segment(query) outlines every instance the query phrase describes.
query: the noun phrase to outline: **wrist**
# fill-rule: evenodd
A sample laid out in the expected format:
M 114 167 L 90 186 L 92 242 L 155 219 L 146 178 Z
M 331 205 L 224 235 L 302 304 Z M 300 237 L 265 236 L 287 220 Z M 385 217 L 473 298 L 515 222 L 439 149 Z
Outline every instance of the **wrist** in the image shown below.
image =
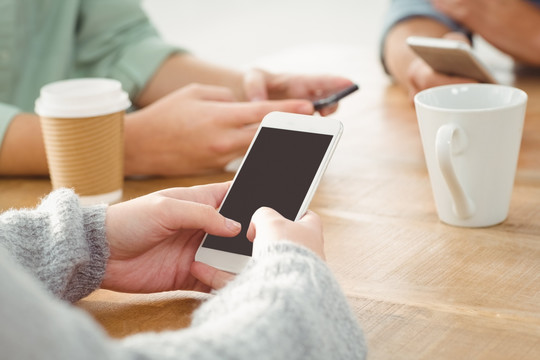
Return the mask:
M 146 120 L 142 109 L 125 115 L 124 124 L 124 175 L 146 175 L 144 160 L 141 156 L 141 152 L 143 152 L 145 139 L 145 131 L 143 126 Z
M 106 234 L 106 205 L 98 205 L 100 206 L 86 207 L 82 207 L 84 230 L 90 254 L 89 253 L 90 260 L 85 271 L 81 271 L 81 283 L 86 285 L 86 293 L 80 295 L 80 297 L 84 297 L 99 287 L 104 277 L 106 269 L 106 265 L 110 254 Z
M 48 169 L 44 143 L 39 118 L 37 115 L 28 113 L 19 113 L 13 117 L 5 134 L 3 140 L 0 144 L 0 174 L 11 175 L 43 175 L 48 174 Z

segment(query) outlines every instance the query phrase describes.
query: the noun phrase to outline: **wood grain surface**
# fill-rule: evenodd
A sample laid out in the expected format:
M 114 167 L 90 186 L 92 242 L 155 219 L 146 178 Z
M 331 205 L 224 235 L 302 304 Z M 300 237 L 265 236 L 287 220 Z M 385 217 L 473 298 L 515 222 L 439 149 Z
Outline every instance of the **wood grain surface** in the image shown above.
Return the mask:
M 368 342 L 370 359 L 540 359 L 540 76 L 534 72 L 519 72 L 513 85 L 527 91 L 529 99 L 517 174 L 508 219 L 500 225 L 479 229 L 458 228 L 443 224 L 438 220 L 424 159 L 414 108 L 404 92 L 392 84 L 383 72 L 373 51 L 347 50 L 319 58 L 321 71 L 345 73 L 360 83 L 362 90 L 343 100 L 335 116 L 345 124 L 344 134 L 311 205 L 311 209 L 320 214 L 324 223 L 327 259 L 349 300 L 364 330 Z M 120 337 L 141 331 L 180 328 L 189 325 L 189 315 L 207 295 L 179 292 L 145 295 L 122 294 L 99 290 L 77 304 L 92 314 L 112 336 Z M 0 178 L 0 209 L 34 206 L 51 188 L 48 178 Z M 125 183 L 124 200 L 164 188 L 222 181 L 232 179 L 232 174 L 223 173 L 205 177 L 128 179 Z M 305 55 L 306 59 L 314 59 L 310 49 Z M 294 61 L 301 63 L 296 51 Z

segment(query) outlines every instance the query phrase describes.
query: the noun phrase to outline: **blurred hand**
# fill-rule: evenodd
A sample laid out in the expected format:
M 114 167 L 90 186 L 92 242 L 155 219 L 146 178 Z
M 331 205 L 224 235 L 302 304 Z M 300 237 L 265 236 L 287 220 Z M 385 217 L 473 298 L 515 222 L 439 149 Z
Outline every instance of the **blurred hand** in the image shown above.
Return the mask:
M 106 234 L 110 249 L 110 253 L 102 288 L 124 292 L 146 293 L 181 289 L 201 291 L 209 291 L 210 287 L 198 281 L 189 271 L 194 260 L 195 254 L 206 232 L 220 236 L 236 236 L 240 230 L 240 224 L 225 218 L 216 210 L 226 193 L 229 183 L 224 183 L 186 188 L 175 188 L 157 192 L 132 200 L 110 206 L 107 210 L 106 219 Z
M 283 240 L 287 240 L 306 247 L 314 252 L 324 260 L 324 243 L 322 225 L 319 216 L 309 210 L 302 218 L 295 222 L 288 220 L 272 209 L 264 207 L 257 210 L 253 216 L 247 234 L 248 239 L 254 242 L 255 246 L 269 242 Z M 215 289 L 223 288 L 234 276 L 228 273 L 216 269 L 203 263 L 198 262 L 194 262 L 191 268 L 193 275 L 203 283 Z
M 255 212 L 252 218 L 250 226 L 247 232 L 248 239 L 255 242 L 271 242 L 284 239 L 306 247 L 314 252 L 324 260 L 325 259 L 324 250 L 324 241 L 321 221 L 318 215 L 311 211 L 307 211 L 305 215 L 300 219 L 296 221 L 292 221 L 285 218 L 274 210 L 266 207 L 262 207 Z
M 415 56 L 414 60 L 412 60 L 408 68 L 407 75 L 407 87 L 410 99 L 413 100 L 415 95 L 419 92 L 426 89 L 437 86 L 462 83 L 473 83 L 478 82 L 474 79 L 467 78 L 456 76 L 452 76 L 437 72 L 423 60 L 419 57 Z M 452 39 L 469 43 L 468 39 L 464 34 L 457 32 L 453 32 L 445 35 L 444 38 Z
M 500 50 L 520 61 L 536 66 L 540 65 L 540 45 L 537 40 L 540 35 L 540 8 L 531 2 L 522 0 L 431 0 L 435 8 L 482 37 Z
M 524 10 L 538 9 L 535 5 L 531 4 L 527 1 L 519 0 L 431 0 L 436 9 L 460 23 L 472 31 L 481 35 L 496 34 L 502 35 L 506 32 L 513 31 L 513 27 L 506 27 L 506 25 L 514 24 L 517 21 L 524 21 L 529 17 Z M 526 18 L 513 18 L 517 11 Z
M 192 84 L 171 93 L 138 111 L 126 115 L 125 130 L 125 172 L 129 175 L 188 175 L 220 171 L 232 160 L 244 155 L 263 117 L 271 111 L 280 111 L 307 114 L 312 114 L 314 110 L 310 101 L 300 99 L 251 102 L 237 102 L 230 89 L 216 86 Z
M 273 74 L 260 69 L 251 69 L 244 74 L 244 89 L 247 99 L 251 101 L 289 99 L 307 99 L 311 101 L 317 100 L 331 95 L 350 86 L 354 83 L 346 78 L 330 75 L 309 75 L 287 74 Z M 337 111 L 338 104 L 328 107 L 320 111 L 321 115 L 327 115 Z

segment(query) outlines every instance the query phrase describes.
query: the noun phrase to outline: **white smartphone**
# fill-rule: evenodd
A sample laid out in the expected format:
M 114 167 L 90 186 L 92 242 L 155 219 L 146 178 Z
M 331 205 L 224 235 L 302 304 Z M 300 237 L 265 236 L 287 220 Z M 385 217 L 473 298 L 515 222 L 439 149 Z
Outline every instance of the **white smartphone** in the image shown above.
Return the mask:
M 207 234 L 196 254 L 196 259 L 219 269 L 234 273 L 240 272 L 252 256 L 252 243 L 248 240 L 246 235 L 252 216 L 257 209 L 263 206 L 272 208 L 290 220 L 297 220 L 305 213 L 342 133 L 343 126 L 340 121 L 332 118 L 279 112 L 271 112 L 263 119 L 249 148 L 219 209 L 220 213 L 241 223 L 242 229 L 238 236 L 227 238 Z
M 456 40 L 417 36 L 411 36 L 407 38 L 407 43 L 411 49 L 436 71 L 445 74 L 466 77 L 485 83 L 498 83 L 488 68 L 474 52 L 472 48 L 466 43 Z

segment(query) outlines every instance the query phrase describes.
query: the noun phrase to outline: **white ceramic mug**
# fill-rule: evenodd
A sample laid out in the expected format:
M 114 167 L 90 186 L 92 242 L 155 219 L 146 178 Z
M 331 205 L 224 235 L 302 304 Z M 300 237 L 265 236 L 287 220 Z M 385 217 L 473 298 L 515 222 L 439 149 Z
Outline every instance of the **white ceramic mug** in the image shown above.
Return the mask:
M 527 95 L 523 90 L 508 86 L 492 84 L 458 84 L 437 87 L 425 90 L 417 94 L 414 99 L 425 157 L 437 210 L 440 220 L 451 225 L 467 227 L 485 227 L 500 223 L 507 218 L 516 170 L 523 129 L 527 99 Z

